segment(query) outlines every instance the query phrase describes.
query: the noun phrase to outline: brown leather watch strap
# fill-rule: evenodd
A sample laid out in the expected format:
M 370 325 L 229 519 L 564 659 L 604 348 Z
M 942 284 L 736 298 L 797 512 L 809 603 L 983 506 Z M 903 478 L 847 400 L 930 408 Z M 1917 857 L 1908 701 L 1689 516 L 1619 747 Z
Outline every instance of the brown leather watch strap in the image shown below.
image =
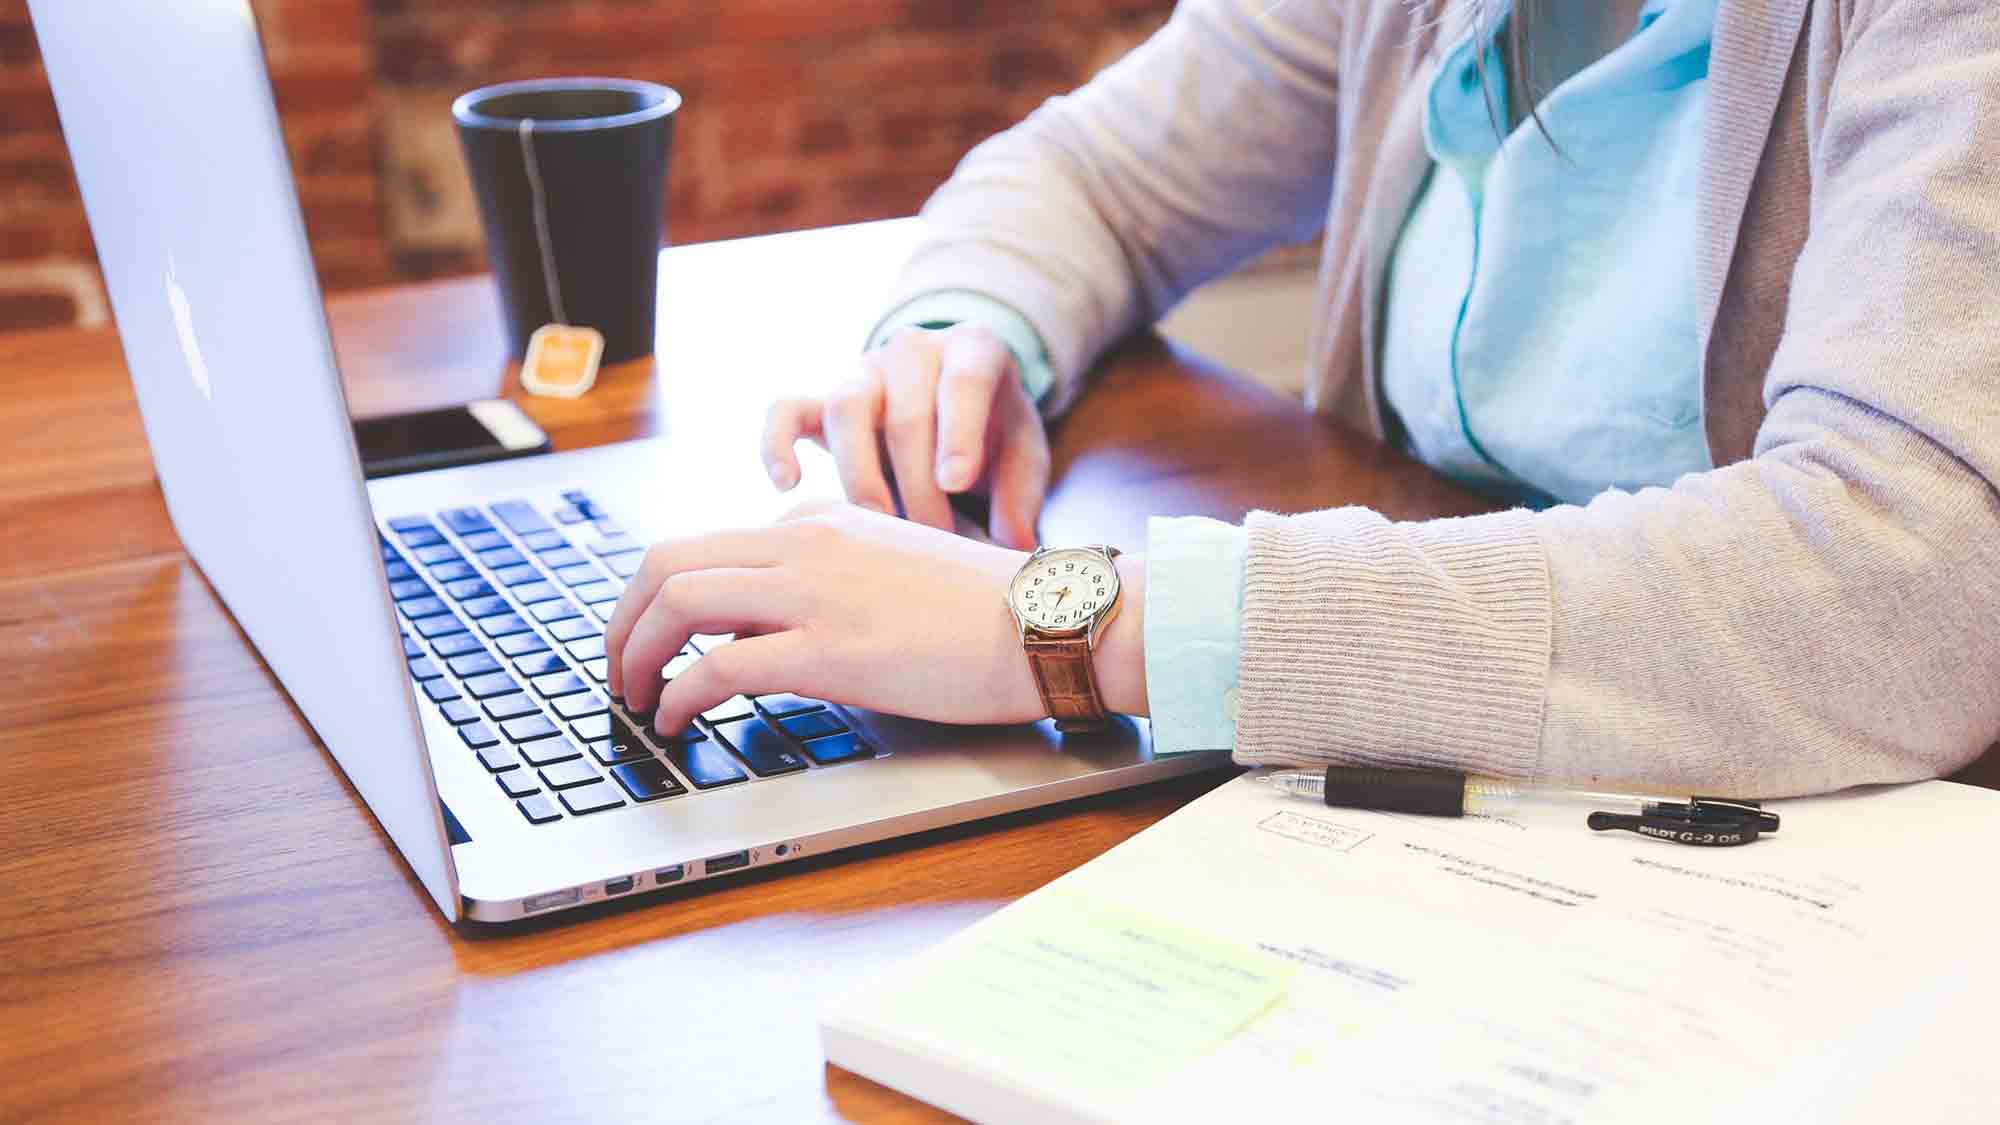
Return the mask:
M 1061 637 L 1039 636 L 1031 629 L 1024 637 L 1024 649 L 1044 704 L 1059 730 L 1067 733 L 1100 730 L 1109 722 L 1095 681 L 1091 644 L 1087 636 Z

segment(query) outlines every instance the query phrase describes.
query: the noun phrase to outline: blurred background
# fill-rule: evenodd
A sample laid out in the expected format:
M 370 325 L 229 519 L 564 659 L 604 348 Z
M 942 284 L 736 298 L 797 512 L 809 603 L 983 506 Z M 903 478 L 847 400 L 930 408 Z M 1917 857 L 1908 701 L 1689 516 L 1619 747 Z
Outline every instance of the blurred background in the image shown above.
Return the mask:
M 447 107 L 456 94 L 489 82 L 547 75 L 598 74 L 662 81 L 685 94 L 671 171 L 668 228 L 672 242 L 704 241 L 913 214 L 971 146 L 1024 116 L 1046 98 L 1074 88 L 1150 34 L 1170 15 L 1173 0 L 250 0 L 259 18 L 321 280 L 328 293 L 483 270 L 482 236 Z M 0 329 L 109 324 L 109 312 L 24 0 L 0 0 Z M 1178 312 L 1167 330 L 1281 385 L 1292 383 L 1310 312 L 1310 252 L 1280 253 Z M 1255 309 L 1255 333 L 1230 330 Z

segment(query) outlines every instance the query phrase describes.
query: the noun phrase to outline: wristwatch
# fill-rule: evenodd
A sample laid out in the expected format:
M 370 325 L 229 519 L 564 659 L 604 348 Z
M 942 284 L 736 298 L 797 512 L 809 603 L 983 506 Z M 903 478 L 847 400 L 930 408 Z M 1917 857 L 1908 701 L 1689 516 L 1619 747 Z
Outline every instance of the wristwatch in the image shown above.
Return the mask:
M 1122 592 L 1114 561 L 1121 552 L 1109 546 L 1037 548 L 1011 581 L 1005 601 L 1019 623 L 1022 643 L 1043 702 L 1059 730 L 1066 733 L 1099 730 L 1109 722 L 1094 676 L 1093 651 L 1098 636 L 1117 613 Z

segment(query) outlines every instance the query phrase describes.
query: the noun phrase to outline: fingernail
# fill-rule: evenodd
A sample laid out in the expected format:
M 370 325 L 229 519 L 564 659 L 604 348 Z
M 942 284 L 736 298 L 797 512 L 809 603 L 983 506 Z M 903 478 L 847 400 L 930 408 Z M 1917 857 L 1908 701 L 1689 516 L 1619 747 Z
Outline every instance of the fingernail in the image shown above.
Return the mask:
M 796 483 L 789 466 L 773 462 L 767 469 L 770 478 L 775 487 L 781 490 L 788 490 Z
M 970 458 L 962 454 L 951 454 L 942 459 L 938 469 L 938 484 L 940 488 L 949 491 L 961 491 L 970 486 L 972 463 Z

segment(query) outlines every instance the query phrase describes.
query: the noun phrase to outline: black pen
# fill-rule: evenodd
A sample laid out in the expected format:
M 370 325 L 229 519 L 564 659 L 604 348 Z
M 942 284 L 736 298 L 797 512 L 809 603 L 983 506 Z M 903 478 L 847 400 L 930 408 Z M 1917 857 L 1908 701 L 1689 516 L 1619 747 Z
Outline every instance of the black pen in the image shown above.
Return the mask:
M 1587 809 L 1586 826 L 1594 830 L 1622 830 L 1693 846 L 1735 846 L 1755 841 L 1761 834 L 1778 832 L 1780 818 L 1753 801 L 1708 797 L 1673 798 L 1635 794 L 1554 789 L 1451 771 L 1386 769 L 1334 765 L 1323 771 L 1283 770 L 1257 774 L 1260 781 L 1288 794 L 1320 801 L 1330 806 L 1443 816 L 1507 816 L 1527 805 Z

